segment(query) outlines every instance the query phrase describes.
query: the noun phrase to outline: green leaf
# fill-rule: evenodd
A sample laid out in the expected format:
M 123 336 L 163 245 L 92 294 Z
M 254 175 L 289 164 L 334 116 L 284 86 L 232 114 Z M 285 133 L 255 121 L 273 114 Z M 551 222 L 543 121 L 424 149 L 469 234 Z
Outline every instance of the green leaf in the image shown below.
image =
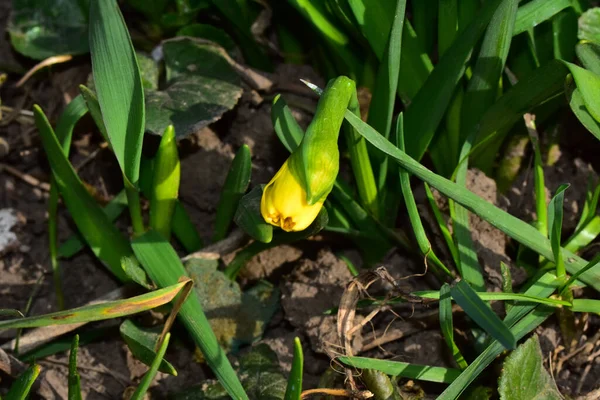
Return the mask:
M 304 358 L 301 343 L 299 337 L 294 337 L 294 355 L 292 363 L 292 368 L 288 380 L 284 400 L 301 400 L 302 386 L 303 370 Z
M 136 390 L 132 395 L 130 399 L 133 400 L 142 400 L 151 384 L 158 371 L 162 361 L 165 354 L 170 340 L 171 334 L 167 332 L 155 357 L 148 372 L 145 374 Z
M 248 398 L 229 362 L 224 351 L 220 347 L 203 310 L 198 296 L 191 294 L 181 307 L 178 317 L 183 323 L 206 359 L 209 366 L 217 376 L 230 395 L 235 398 L 244 399 Z M 136 256 L 152 280 L 160 287 L 164 287 L 175 284 L 183 276 L 187 276 L 187 273 L 174 249 L 161 235 L 153 231 L 149 231 L 131 242 Z
M 398 0 L 396 6 L 386 48 L 384 52 L 382 60 L 378 69 L 372 99 L 369 108 L 368 123 L 378 131 L 389 137 L 391 131 L 400 67 L 402 40 L 402 35 L 404 23 L 406 0 Z M 378 184 L 377 188 L 379 192 L 384 191 L 388 169 L 388 158 L 378 155 L 379 162 L 375 170 L 379 172 Z
M 461 280 L 451 287 L 450 291 L 453 298 L 456 302 L 465 312 L 472 319 L 483 329 L 502 344 L 505 348 L 510 349 L 514 348 L 516 341 L 514 336 L 506 325 L 502 321 L 492 310 L 473 290 L 466 281 Z
M 460 371 L 452 368 L 448 368 L 414 364 L 403 362 L 383 360 L 363 357 L 350 357 L 342 356 L 337 359 L 347 365 L 352 367 L 364 369 L 373 369 L 384 372 L 389 375 L 431 382 L 444 383 L 449 383 L 453 381 L 460 375 Z
M 452 313 L 452 308 L 450 288 L 448 284 L 444 283 L 440 289 L 439 296 L 440 300 L 439 307 L 439 316 L 441 332 L 448 346 L 452 352 L 453 357 L 460 368 L 464 369 L 468 367 L 468 365 L 460 351 L 454 340 L 453 320 Z
M 543 366 L 544 362 L 543 357 L 537 336 L 534 335 L 510 354 L 505 361 L 503 367 L 498 388 L 501 400 L 542 400 L 563 399 L 559 392 L 553 379 Z
M 115 0 L 97 0 L 90 3 L 90 28 L 89 37 L 93 76 L 95 87 L 107 134 L 124 176 L 135 186 L 138 182 L 140 161 L 144 130 L 144 93 L 136 55 L 122 15 Z
M 214 242 L 224 239 L 228 231 L 241 199 L 247 190 L 250 183 L 252 166 L 250 148 L 244 144 L 237 152 L 232 162 L 222 190 L 217 208 L 215 220 L 215 225 L 213 237 Z
M 8 29 L 12 46 L 19 52 L 33 59 L 42 60 L 52 56 L 70 54 L 74 55 L 87 53 L 89 49 L 87 38 L 88 28 L 88 18 L 89 0 L 66 0 L 58 2 L 50 2 L 43 0 L 13 0 Z
M 600 8 L 596 7 L 595 8 L 591 8 L 582 14 L 579 19 L 578 28 L 578 37 L 580 40 L 584 40 L 592 42 L 600 45 Z
M 41 327 L 42 326 L 71 324 L 85 322 L 97 321 L 121 317 L 138 313 L 152 309 L 163 305 L 171 301 L 182 289 L 190 280 L 180 283 L 175 283 L 162 289 L 157 290 L 127 299 L 94 304 L 38 316 L 33 316 L 9 320 L 4 320 L 0 321 L 0 329 Z
M 488 222 L 520 243 L 530 248 L 549 260 L 554 260 L 552 251 L 548 239 L 544 237 L 532 226 L 507 213 L 466 189 L 434 173 L 423 166 L 393 145 L 352 113 L 348 111 L 345 116 L 346 120 L 352 124 L 360 134 L 364 136 L 371 144 L 396 160 L 400 166 L 437 189 L 446 196 L 460 203 L 470 211 L 475 213 Z M 587 264 L 583 259 L 564 249 L 563 255 L 567 270 L 573 275 Z M 590 270 L 581 276 L 581 280 L 600 291 L 600 271 Z
M 283 98 L 279 94 L 274 97 L 271 113 L 272 124 L 276 134 L 281 142 L 291 154 L 296 149 L 302 140 L 304 133 L 302 129 L 293 116 L 291 111 Z
M 571 109 L 583 126 L 599 140 L 600 140 L 600 122 L 593 118 L 586 106 L 582 95 L 578 88 L 574 86 L 572 79 L 567 79 L 566 89 L 566 93 L 569 103 Z
M 598 75 L 600 75 L 600 44 L 588 42 L 582 42 L 576 45 L 576 53 L 585 68 L 593 72 Z
M 239 77 L 230 64 L 225 51 L 214 43 L 186 37 L 180 37 L 164 41 L 162 45 L 164 55 L 166 74 L 166 81 L 162 91 L 146 90 L 146 129 L 151 133 L 158 135 L 162 134 L 168 125 L 173 125 L 178 138 L 183 138 L 216 121 L 226 112 L 235 106 L 242 93 Z
M 254 187 L 249 193 L 243 196 L 239 202 L 237 210 L 234 217 L 235 222 L 242 230 L 255 239 L 264 243 L 270 243 L 273 237 L 273 226 L 266 222 L 262 216 L 260 207 L 263 190 L 265 185 L 260 185 Z
M 80 376 L 77 370 L 77 354 L 79 343 L 79 335 L 74 335 L 72 343 L 69 358 L 69 364 L 68 387 L 68 400 L 82 400 L 81 392 L 80 381 Z
M 550 19 L 565 8 L 571 7 L 572 4 L 572 0 L 533 0 L 519 7 L 513 31 L 514 36 L 532 29 L 539 24 Z
M 41 368 L 39 365 L 35 364 L 29 367 L 26 371 L 22 373 L 19 377 L 12 385 L 9 391 L 4 398 L 6 400 L 25 400 L 29 397 L 29 393 L 33 384 L 39 375 Z
M 567 184 L 563 184 L 557 189 L 555 194 L 548 205 L 548 231 L 554 259 L 558 261 L 556 262 L 557 278 L 564 278 L 566 274 L 564 263 L 562 256 L 561 240 L 563 215 L 564 191 L 570 186 Z
M 180 182 L 180 161 L 173 126 L 169 125 L 166 129 L 161 139 L 154 164 L 153 181 L 150 199 L 150 224 L 151 228 L 160 233 L 169 241 L 171 233 L 172 218 L 176 201 L 177 201 Z
M 600 314 L 600 300 L 590 299 L 574 299 L 573 302 L 572 311 L 574 312 L 591 313 Z
M 600 76 L 592 72 L 571 63 L 565 62 L 564 63 L 569 69 L 571 73 L 588 111 L 597 122 L 600 122 Z
M 151 328 L 141 328 L 136 325 L 131 320 L 127 319 L 121 324 L 119 329 L 121 336 L 127 345 L 134 357 L 146 365 L 150 366 L 156 357 L 155 347 L 160 337 L 161 327 L 157 329 Z M 163 358 L 159 366 L 159 371 L 175 376 L 177 376 L 177 371 L 167 360 Z
M 406 139 L 407 153 L 418 160 L 422 158 L 449 104 L 457 82 L 463 74 L 465 68 L 465 64 L 469 59 L 473 48 L 486 28 L 501 0 L 492 0 L 485 3 L 482 9 L 477 16 L 457 37 L 452 46 L 448 49 L 410 105 L 405 112 L 405 131 L 411 133 Z
M 46 154 L 50 163 L 58 189 L 80 232 L 96 256 L 106 264 L 111 272 L 119 279 L 123 281 L 128 280 L 121 267 L 121 258 L 132 255 L 132 252 L 127 240 L 116 228 L 107 217 L 84 186 L 66 157 L 43 111 L 36 105 L 34 109 L 34 116 Z
M 502 353 L 506 349 L 497 341 L 493 341 L 446 389 L 438 398 L 438 400 L 453 400 L 458 399 L 461 394 L 468 386 L 498 355 Z M 515 336 L 517 340 L 523 337 L 538 326 L 550 316 L 554 313 L 554 309 L 541 306 L 537 307 L 530 305 L 520 305 L 516 304 L 510 311 L 504 320 L 507 325 L 511 326 L 511 330 Z M 555 275 L 549 273 L 545 273 L 524 293 L 526 294 L 538 297 L 547 297 L 555 291 L 559 284 Z

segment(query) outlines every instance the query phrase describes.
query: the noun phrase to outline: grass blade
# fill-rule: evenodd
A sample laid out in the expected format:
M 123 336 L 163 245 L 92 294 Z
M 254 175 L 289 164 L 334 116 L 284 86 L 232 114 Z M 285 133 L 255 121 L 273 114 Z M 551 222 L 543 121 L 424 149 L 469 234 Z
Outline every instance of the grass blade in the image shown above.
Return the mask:
M 160 337 L 160 331 L 156 331 L 156 329 L 146 329 L 137 327 L 130 319 L 126 319 L 120 326 L 119 329 L 121 336 L 127 345 L 133 356 L 149 367 L 156 358 L 155 346 Z M 175 376 L 179 375 L 178 374 L 174 367 L 165 359 L 163 359 L 159 366 L 159 371 Z
M 518 242 L 530 248 L 549 260 L 554 261 L 553 254 L 548 239 L 539 233 L 535 228 L 489 203 L 468 190 L 432 172 L 394 146 L 377 132 L 353 114 L 347 111 L 345 117 L 356 129 L 363 136 L 374 146 L 390 156 L 399 163 L 401 167 L 437 189 L 446 196 L 461 204 L 470 211 L 475 213 L 488 222 Z M 563 250 L 563 257 L 567 269 L 572 275 L 587 264 L 585 260 L 566 250 Z M 580 277 L 582 281 L 600 291 L 600 270 L 589 270 Z
M 33 384 L 39 375 L 41 368 L 38 364 L 34 364 L 21 374 L 18 379 L 14 382 L 9 391 L 4 398 L 7 400 L 25 400 L 29 397 L 29 393 Z
M 486 2 L 478 15 L 457 37 L 452 46 L 448 49 L 410 105 L 405 113 L 406 121 L 405 129 L 408 133 L 406 145 L 407 153 L 418 160 L 423 156 L 441 120 L 452 97 L 456 84 L 463 74 L 465 66 L 476 43 L 479 39 L 492 17 L 501 0 L 492 0 Z
M 403 362 L 383 360 L 363 357 L 352 357 L 342 356 L 337 359 L 350 367 L 365 369 L 374 369 L 385 373 L 389 375 L 418 380 L 441 383 L 451 383 L 460 375 L 460 371 L 456 369 L 414 364 Z
M 232 162 L 222 190 L 217 208 L 215 220 L 215 225 L 213 237 L 214 242 L 221 240 L 226 236 L 236 210 L 241 199 L 247 190 L 250 182 L 252 165 L 251 164 L 251 156 L 249 147 L 244 144 L 237 152 Z
M 392 121 L 399 75 L 402 43 L 402 34 L 404 27 L 406 0 L 397 0 L 396 7 L 386 48 L 378 70 L 372 98 L 369 108 L 368 123 L 378 131 L 389 137 Z M 377 165 L 375 170 L 379 171 L 378 184 L 378 191 L 385 194 L 385 183 L 388 170 L 387 163 L 388 165 L 387 157 L 383 157 L 379 156 Z
M 405 169 L 400 169 L 400 182 L 402 193 L 409 216 L 410 222 L 421 253 L 430 261 L 435 268 L 434 271 L 441 279 L 448 278 L 453 279 L 454 276 L 435 254 L 425 232 L 417 207 L 410 184 L 409 176 Z M 403 115 L 404 114 L 400 113 L 396 125 L 396 141 L 400 150 L 404 150 Z
M 284 400 L 299 400 L 301 399 L 303 375 L 303 367 L 304 359 L 301 342 L 299 338 L 295 336 L 294 343 L 294 355 L 292 363 L 292 367 L 288 381 Z
M 110 221 L 84 186 L 66 157 L 48 121 L 40 107 L 34 105 L 34 116 L 46 154 L 50 163 L 58 189 L 80 232 L 96 256 L 101 260 L 105 262 L 111 272 L 120 280 L 127 281 L 128 279 L 121 267 L 120 258 L 133 255 L 127 240 Z
M 457 250 L 450 231 L 438 206 L 429 185 L 426 183 L 424 183 L 425 190 L 427 198 L 441 233 L 444 239 L 449 250 L 455 265 L 459 265 L 458 251 Z
M 127 299 L 88 305 L 68 310 L 36 316 L 0 321 L 0 329 L 21 328 L 29 328 L 53 325 L 60 325 L 105 320 L 134 314 L 149 310 L 170 302 L 183 288 L 186 285 L 191 284 L 191 279 L 186 281 L 173 284 L 164 288 Z
M 466 281 L 462 280 L 452 286 L 450 290 L 452 297 L 463 309 L 467 315 L 475 321 L 480 327 L 497 340 L 507 349 L 513 349 L 516 344 L 516 339 L 509 329 L 502 321 L 480 297 L 473 290 Z
M 76 334 L 73 339 L 70 352 L 69 359 L 68 386 L 68 400 L 81 400 L 82 398 L 81 394 L 80 379 L 79 373 L 77 371 L 77 354 L 79 343 L 79 335 Z
M 170 340 L 171 334 L 167 332 L 161 345 L 148 372 L 145 374 L 136 390 L 132 395 L 130 399 L 133 400 L 139 400 L 143 399 L 146 393 L 158 371 L 160 365 L 166 352 L 168 345 Z
M 562 184 L 558 189 L 548 205 L 548 229 L 550 241 L 556 265 L 556 274 L 559 279 L 564 279 L 566 276 L 566 272 L 564 262 L 562 256 L 561 239 L 563 216 L 564 191 L 570 186 L 566 184 Z
M 233 398 L 244 399 L 248 398 L 224 352 L 220 346 L 204 313 L 198 297 L 194 293 L 185 300 L 181 307 L 178 317 L 187 329 L 189 333 L 202 352 L 208 364 L 224 387 Z M 188 275 L 175 251 L 167 241 L 158 232 L 150 231 L 132 241 L 134 252 L 150 277 L 159 287 L 167 287 L 176 284 L 181 277 Z
M 453 322 L 451 296 L 449 284 L 445 283 L 440 289 L 439 294 L 440 301 L 439 306 L 439 316 L 441 332 L 448 346 L 452 352 L 453 357 L 457 364 L 462 369 L 466 369 L 468 365 L 460 351 L 454 340 Z
M 517 35 L 532 29 L 539 24 L 550 19 L 559 12 L 567 8 L 572 6 L 572 0 L 533 0 L 518 8 L 518 10 L 512 34 Z

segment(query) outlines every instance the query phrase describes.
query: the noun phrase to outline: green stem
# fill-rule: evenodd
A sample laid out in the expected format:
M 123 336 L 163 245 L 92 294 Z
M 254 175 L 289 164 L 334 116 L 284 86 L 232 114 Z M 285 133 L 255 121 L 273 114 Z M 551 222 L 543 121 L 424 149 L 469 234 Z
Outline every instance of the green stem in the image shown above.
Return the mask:
M 142 215 L 140 203 L 140 197 L 139 192 L 124 176 L 124 183 L 132 225 L 135 237 L 142 235 L 145 231 Z

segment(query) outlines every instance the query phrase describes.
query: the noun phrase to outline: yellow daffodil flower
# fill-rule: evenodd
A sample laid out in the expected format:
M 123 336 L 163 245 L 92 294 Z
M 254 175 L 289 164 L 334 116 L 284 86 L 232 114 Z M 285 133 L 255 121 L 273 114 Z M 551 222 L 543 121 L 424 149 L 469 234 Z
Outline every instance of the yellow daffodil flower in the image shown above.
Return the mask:
M 301 231 L 307 228 L 315 219 L 319 213 L 323 205 L 325 198 L 310 205 L 307 202 L 307 194 L 298 176 L 289 167 L 290 159 L 288 159 L 264 189 L 261 201 L 261 213 L 266 222 L 279 227 L 286 231 Z

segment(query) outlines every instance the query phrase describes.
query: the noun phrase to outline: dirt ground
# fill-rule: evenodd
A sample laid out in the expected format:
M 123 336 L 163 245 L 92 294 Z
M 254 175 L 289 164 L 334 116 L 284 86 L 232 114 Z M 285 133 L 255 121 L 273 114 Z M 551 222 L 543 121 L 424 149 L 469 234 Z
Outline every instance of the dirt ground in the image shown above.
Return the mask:
M 13 235 L 9 243 L 0 248 L 0 308 L 24 310 L 29 299 L 34 294 L 29 315 L 42 314 L 57 310 L 48 253 L 47 214 L 49 171 L 33 120 L 27 112 L 33 104 L 40 104 L 54 124 L 67 101 L 75 96 L 77 85 L 86 81 L 89 71 L 88 60 L 83 56 L 71 63 L 38 74 L 22 88 L 13 87 L 19 75 L 13 73 L 0 89 L 1 104 L 24 112 L 18 113 L 4 112 L 0 121 L 0 140 L 6 141 L 6 147 L 0 146 L 0 212 L 6 210 Z M 281 246 L 258 255 L 251 260 L 241 275 L 244 285 L 264 278 L 281 289 L 281 305 L 261 340 L 277 353 L 282 368 L 287 372 L 291 368 L 293 337 L 299 336 L 305 348 L 305 389 L 317 387 L 330 366 L 339 370 L 332 358 L 342 353 L 337 344 L 335 317 L 323 313 L 338 305 L 345 286 L 352 278 L 346 265 L 339 257 L 341 253 L 360 265 L 360 256 L 351 243 L 336 235 L 322 234 L 316 238 L 291 246 Z M 243 144 L 249 145 L 253 156 L 252 185 L 266 183 L 287 155 L 271 127 L 270 99 L 246 87 L 237 107 L 216 123 L 181 142 L 182 168 L 180 198 L 204 240 L 209 244 L 219 194 L 235 151 Z M 439 330 L 436 307 L 395 307 L 394 313 L 384 312 L 354 336 L 353 349 L 360 354 L 423 364 L 453 367 L 453 362 Z M 86 329 L 104 329 L 102 337 L 80 347 L 78 363 L 86 399 L 121 399 L 129 386 L 136 386 L 147 367 L 135 360 L 119 335 L 118 321 L 92 325 Z M 99 201 L 107 201 L 120 190 L 118 167 L 109 151 L 100 147 L 101 141 L 90 120 L 86 118 L 76 129 L 71 159 L 83 180 L 93 188 Z M 61 263 L 66 305 L 70 308 L 82 305 L 116 289 L 119 285 L 90 252 L 85 251 Z M 582 206 L 589 174 L 593 173 L 591 151 L 581 154 L 566 146 L 557 164 L 546 171 L 549 191 L 553 192 L 562 183 L 571 182 L 566 198 L 565 233 L 573 230 Z M 514 263 L 515 245 L 507 237 L 476 216 L 471 217 L 473 237 L 488 278 L 488 287 L 500 290 L 500 261 L 510 265 L 515 285 L 525 282 L 526 274 Z M 176 378 L 160 372 L 151 392 L 152 398 L 164 398 L 213 376 L 205 366 L 197 361 L 193 348 L 181 330 L 176 327 L 181 336 L 173 341 L 166 357 L 180 373 Z M 468 183 L 469 189 L 489 201 L 526 220 L 533 218 L 532 174 L 525 170 L 507 194 L 498 194 L 494 181 L 479 171 L 471 170 Z M 596 388 L 600 372 L 598 360 L 572 356 L 561 364 L 554 377 L 563 393 L 584 394 Z M 45 399 L 66 399 L 68 353 L 63 352 L 37 361 L 43 369 L 38 396 Z M 424 262 L 396 249 L 383 260 L 392 276 L 399 278 L 423 272 Z M 558 366 L 555 351 L 562 343 L 556 320 L 552 318 L 538 330 L 544 353 L 553 367 Z M 275 81 L 298 81 L 301 77 L 322 85 L 324 81 L 309 67 L 279 65 L 275 74 Z M 579 346 L 592 343 L 592 349 L 581 354 L 593 354 L 600 322 L 595 316 L 582 318 Z M 65 208 L 60 206 L 59 235 L 61 242 L 74 233 L 74 226 Z M 0 36 L 0 56 L 28 68 L 32 63 L 11 53 L 6 36 Z M 432 289 L 430 278 L 412 277 L 401 281 L 406 290 Z M 415 182 L 417 196 L 425 221 L 431 221 L 420 186 Z M 9 1 L 0 0 L 0 31 L 4 31 Z M 0 371 L 0 393 L 4 392 L 14 378 Z M 0 331 L 0 346 L 15 337 L 15 331 Z M 430 397 L 443 390 L 442 386 L 421 384 Z M 434 243 L 442 241 L 433 224 L 429 225 Z M 300 121 L 306 125 L 310 115 L 295 110 Z M 153 320 L 150 314 L 135 318 L 144 323 Z M 467 331 L 457 321 L 460 337 L 466 337 Z M 375 288 L 372 294 L 385 293 L 386 286 Z M 300 96 L 299 102 L 310 103 L 312 98 Z M 129 225 L 125 217 L 118 224 L 124 228 Z M 3 231 L 3 218 L 0 213 L 0 235 Z M 233 255 L 224 255 L 223 260 L 229 262 Z

